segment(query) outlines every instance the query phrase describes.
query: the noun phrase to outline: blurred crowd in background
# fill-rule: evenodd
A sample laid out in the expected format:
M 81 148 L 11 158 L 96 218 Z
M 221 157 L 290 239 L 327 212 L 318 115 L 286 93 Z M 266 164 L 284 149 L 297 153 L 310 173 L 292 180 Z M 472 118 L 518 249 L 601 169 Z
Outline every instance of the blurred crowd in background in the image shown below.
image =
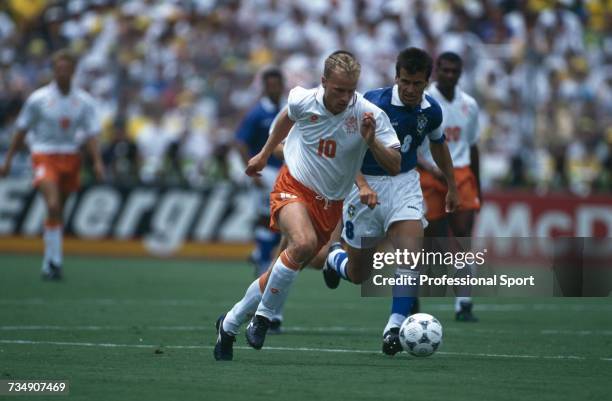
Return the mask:
M 220 180 L 244 180 L 238 155 L 231 148 L 238 122 L 261 94 L 259 75 L 264 67 L 277 64 L 285 72 L 287 89 L 297 85 L 309 87 L 319 84 L 323 58 L 340 47 L 354 52 L 363 66 L 359 89 L 363 91 L 393 83 L 396 53 L 409 45 L 425 48 L 434 57 L 444 51 L 455 51 L 465 59 L 461 87 L 476 98 L 481 108 L 481 173 L 484 189 L 515 187 L 531 188 L 541 192 L 568 189 L 578 194 L 612 190 L 612 0 L 243 0 L 177 0 L 173 1 L 119 0 L 7 0 L 0 2 L 0 156 L 6 150 L 12 134 L 14 120 L 26 96 L 51 79 L 50 53 L 67 46 L 81 57 L 75 83 L 96 97 L 103 126 L 101 145 L 110 180 L 128 183 L 179 183 L 197 186 Z M 15 164 L 13 174 L 30 174 L 26 155 Z

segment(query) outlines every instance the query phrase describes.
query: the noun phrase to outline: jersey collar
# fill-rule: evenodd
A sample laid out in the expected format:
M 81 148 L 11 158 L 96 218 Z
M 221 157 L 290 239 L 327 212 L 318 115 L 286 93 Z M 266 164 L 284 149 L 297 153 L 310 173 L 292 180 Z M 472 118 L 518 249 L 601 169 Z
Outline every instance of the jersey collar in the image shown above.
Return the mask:
M 454 97 L 452 101 L 449 101 L 440 91 L 437 87 L 437 82 L 433 81 L 430 85 L 427 90 L 427 92 L 433 93 L 433 97 L 438 101 L 442 100 L 444 103 L 448 104 L 452 104 L 456 102 L 458 100 L 460 92 L 459 85 L 455 86 L 455 93 Z
M 57 97 L 70 97 L 73 93 L 74 89 L 72 85 L 71 88 L 68 94 L 64 95 L 60 90 L 55 81 L 52 81 L 49 85 L 51 90 L 52 90 Z
M 321 84 L 317 88 L 317 90 L 315 96 L 316 101 L 324 108 L 325 108 L 324 101 L 324 89 Z
M 261 105 L 264 110 L 269 113 L 273 113 L 274 112 L 278 109 L 276 105 L 269 97 L 265 96 L 260 99 Z
M 401 100 L 399 96 L 398 86 L 399 85 L 395 84 L 392 89 L 392 96 L 391 103 L 393 106 L 406 107 Z M 432 106 L 423 94 L 422 100 L 420 106 L 421 110 L 427 109 L 428 108 Z

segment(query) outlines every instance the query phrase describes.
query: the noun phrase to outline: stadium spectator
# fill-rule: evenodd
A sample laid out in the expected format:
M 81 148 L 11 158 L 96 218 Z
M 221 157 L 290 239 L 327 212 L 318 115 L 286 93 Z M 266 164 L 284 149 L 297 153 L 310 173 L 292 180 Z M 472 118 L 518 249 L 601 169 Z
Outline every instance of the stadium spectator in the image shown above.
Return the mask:
M 109 179 L 119 183 L 133 183 L 138 181 L 139 162 L 138 149 L 135 143 L 131 140 L 127 134 L 126 121 L 119 117 L 113 124 L 112 131 L 112 138 L 103 151 L 103 159 Z
M 49 55 L 64 45 L 81 54 L 83 62 L 74 82 L 90 91 L 101 105 L 103 122 L 110 126 L 117 116 L 124 114 L 130 135 L 151 95 L 160 100 L 165 115 L 176 108 L 179 95 L 187 88 L 193 93 L 194 104 L 209 103 L 214 105 L 204 116 L 207 134 L 199 138 L 209 142 L 210 151 L 198 156 L 204 167 L 213 156 L 218 145 L 230 143 L 237 121 L 258 94 L 251 77 L 266 64 L 278 64 L 287 74 L 287 86 L 316 84 L 317 77 L 312 75 L 331 48 L 342 47 L 355 52 L 362 62 L 363 72 L 359 90 L 369 90 L 393 79 L 393 56 L 407 45 L 423 47 L 435 56 L 447 50 L 456 52 L 465 60 L 461 86 L 481 104 L 483 187 L 506 186 L 512 176 L 525 177 L 520 184 L 550 189 L 568 188 L 569 165 L 563 162 L 568 146 L 580 135 L 573 121 L 580 121 L 585 104 L 593 103 L 601 142 L 608 127 L 612 126 L 611 78 L 612 62 L 612 13 L 608 2 L 600 0 L 513 1 L 497 0 L 467 1 L 423 0 L 341 0 L 330 2 L 299 0 L 284 2 L 275 0 L 211 1 L 188 0 L 167 2 L 98 0 L 34 1 L 28 2 L 13 1 L 0 3 L 0 80 L 8 83 L 3 89 L 17 88 L 25 96 L 51 79 Z M 537 160 L 554 160 L 555 174 L 552 178 L 538 170 Z M 494 145 L 499 131 L 513 146 L 501 152 Z M 549 149 L 545 138 L 559 132 Z M 203 168 L 205 176 L 218 177 L 213 169 Z M 188 182 L 198 182 L 192 177 L 202 169 L 192 168 Z M 216 132 L 226 133 L 224 138 L 209 135 Z M 508 124 L 511 118 L 520 124 Z M 512 166 L 522 169 L 518 175 Z

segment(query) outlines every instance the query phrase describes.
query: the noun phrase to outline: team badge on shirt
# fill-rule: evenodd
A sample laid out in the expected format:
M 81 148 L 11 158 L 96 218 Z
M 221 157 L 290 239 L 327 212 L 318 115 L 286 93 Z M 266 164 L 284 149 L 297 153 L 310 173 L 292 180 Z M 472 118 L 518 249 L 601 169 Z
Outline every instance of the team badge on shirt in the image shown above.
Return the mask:
M 61 128 L 65 130 L 69 128 L 71 123 L 70 118 L 66 117 L 62 117 L 60 120 L 60 124 Z
M 428 121 L 427 117 L 423 114 L 419 114 L 416 119 L 417 127 L 416 125 L 418 135 L 422 135 L 427 125 Z
M 355 214 L 355 210 L 356 210 L 355 206 L 351 204 L 348 208 L 347 213 L 349 217 L 349 218 L 353 218 Z
M 357 119 L 355 116 L 351 116 L 346 119 L 344 123 L 344 127 L 347 133 L 348 134 L 352 134 L 356 133 L 358 128 Z

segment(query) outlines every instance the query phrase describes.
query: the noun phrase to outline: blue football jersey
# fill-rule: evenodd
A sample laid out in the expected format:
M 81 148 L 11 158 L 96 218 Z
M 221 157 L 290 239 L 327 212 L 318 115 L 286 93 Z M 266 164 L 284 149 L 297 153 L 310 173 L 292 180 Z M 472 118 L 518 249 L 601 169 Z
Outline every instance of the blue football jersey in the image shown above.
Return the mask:
M 415 167 L 417 162 L 417 150 L 427 134 L 431 142 L 442 143 L 445 139 L 441 127 L 443 117 L 441 108 L 437 101 L 428 95 L 424 95 L 421 104 L 413 108 L 405 106 L 399 98 L 397 86 L 392 86 L 369 91 L 363 96 L 368 100 L 383 110 L 388 116 L 396 132 L 401 144 L 401 173 L 409 171 Z M 369 149 L 364 158 L 361 171 L 363 175 L 389 175 L 376 161 Z
M 245 117 L 241 123 L 236 133 L 236 139 L 244 143 L 248 148 L 251 157 L 257 154 L 264 146 L 269 136 L 269 129 L 274 119 L 281 109 L 266 97 L 260 99 Z M 282 166 L 282 162 L 273 156 L 268 159 L 268 165 L 278 167 Z

